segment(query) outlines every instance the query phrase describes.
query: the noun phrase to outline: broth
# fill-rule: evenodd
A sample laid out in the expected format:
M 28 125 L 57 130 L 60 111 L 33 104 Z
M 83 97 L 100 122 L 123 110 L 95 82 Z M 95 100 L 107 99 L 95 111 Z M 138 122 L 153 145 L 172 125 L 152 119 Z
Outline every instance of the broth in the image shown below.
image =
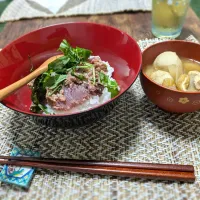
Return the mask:
M 179 60 L 180 64 L 179 69 L 178 68 L 178 66 L 171 66 L 169 67 L 165 62 L 165 66 L 162 67 L 162 63 L 158 68 L 155 63 L 155 62 L 150 65 L 146 66 L 143 71 L 145 75 L 158 84 L 171 89 L 175 89 L 177 90 L 189 92 L 193 91 L 200 92 L 200 62 L 191 59 L 185 58 L 181 58 L 179 59 L 177 55 L 176 55 Z M 170 71 L 170 67 L 173 67 L 173 70 Z M 177 67 L 177 69 L 174 70 L 174 67 Z M 180 67 L 181 69 L 181 74 L 180 71 Z M 175 72 L 176 74 L 173 73 Z M 178 78 L 177 76 L 178 73 Z
M 200 63 L 194 60 L 185 58 L 181 58 L 182 63 L 183 65 L 184 73 L 188 74 L 189 71 L 199 71 L 200 73 Z

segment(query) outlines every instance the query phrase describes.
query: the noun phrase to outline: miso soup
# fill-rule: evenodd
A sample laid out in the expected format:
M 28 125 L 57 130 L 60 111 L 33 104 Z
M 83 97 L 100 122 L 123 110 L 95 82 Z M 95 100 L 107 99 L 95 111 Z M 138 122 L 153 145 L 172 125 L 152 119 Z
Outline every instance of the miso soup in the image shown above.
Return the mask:
M 200 91 L 200 62 L 191 59 L 185 58 L 179 58 L 177 54 L 174 52 L 169 52 L 171 51 L 167 52 L 164 52 L 157 56 L 157 57 L 154 62 L 150 65 L 146 66 L 144 69 L 144 73 L 152 80 L 158 84 L 168 88 L 170 89 L 174 89 L 187 92 L 195 91 L 196 92 Z

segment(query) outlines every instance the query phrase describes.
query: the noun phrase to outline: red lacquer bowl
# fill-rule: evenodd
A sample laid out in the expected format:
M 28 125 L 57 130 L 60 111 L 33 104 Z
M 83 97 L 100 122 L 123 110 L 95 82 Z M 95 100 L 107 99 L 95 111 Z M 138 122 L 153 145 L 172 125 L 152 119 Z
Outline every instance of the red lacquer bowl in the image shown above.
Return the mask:
M 157 84 L 151 80 L 144 74 L 144 70 L 147 65 L 152 64 L 157 56 L 161 53 L 165 51 L 171 51 L 176 52 L 179 57 L 189 58 L 200 62 L 200 45 L 195 43 L 183 41 L 165 41 L 167 42 L 162 42 L 151 46 L 144 51 L 142 56 L 143 62 L 142 67 L 142 71 L 140 77 L 142 86 L 145 93 L 150 100 L 159 107 L 166 111 L 178 113 L 192 112 L 196 111 L 200 109 L 200 92 L 185 92 L 174 90 L 169 89 L 161 86 Z
M 117 81 L 121 89 L 119 95 L 104 104 L 83 112 L 67 115 L 45 115 L 32 113 L 30 110 L 31 100 L 31 92 L 29 88 L 25 86 L 6 98 L 2 103 L 9 108 L 19 112 L 33 116 L 36 120 L 49 125 L 61 125 L 65 124 L 68 126 L 86 123 L 88 121 L 93 121 L 103 116 L 109 109 L 113 107 L 115 100 L 123 94 L 134 82 L 140 70 L 142 60 L 140 50 L 135 40 L 125 33 L 115 28 L 108 26 L 99 24 L 83 22 L 77 22 L 75 23 L 57 24 L 31 32 L 17 39 L 5 47 L 0 53 L 0 89 L 5 87 L 27 75 L 30 71 L 31 66 L 28 58 L 31 57 L 33 66 L 36 68 L 47 59 L 53 55 L 58 54 L 57 50 L 62 40 L 65 39 L 73 46 L 77 46 L 89 49 L 93 51 L 93 55 L 99 55 L 104 61 L 108 61 L 115 70 L 114 73 L 114 77 Z

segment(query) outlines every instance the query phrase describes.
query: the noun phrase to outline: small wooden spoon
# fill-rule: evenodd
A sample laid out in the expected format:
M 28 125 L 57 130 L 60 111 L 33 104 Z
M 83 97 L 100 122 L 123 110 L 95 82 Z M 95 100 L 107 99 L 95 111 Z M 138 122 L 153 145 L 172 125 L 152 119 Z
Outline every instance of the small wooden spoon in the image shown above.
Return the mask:
M 14 92 L 23 86 L 29 83 L 29 82 L 37 77 L 46 71 L 47 71 L 48 67 L 48 64 L 52 62 L 63 55 L 55 55 L 57 56 L 53 56 L 48 59 L 39 67 L 31 73 L 26 76 L 25 77 L 10 85 L 0 90 L 0 101 L 1 101 L 12 93 Z

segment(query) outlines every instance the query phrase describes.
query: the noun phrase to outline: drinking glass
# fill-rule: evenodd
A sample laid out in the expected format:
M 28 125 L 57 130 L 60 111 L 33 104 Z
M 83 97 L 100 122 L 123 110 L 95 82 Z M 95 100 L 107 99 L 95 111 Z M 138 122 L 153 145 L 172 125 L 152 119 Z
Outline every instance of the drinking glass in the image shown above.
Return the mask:
M 156 37 L 161 38 L 175 38 L 179 36 L 181 32 L 184 21 L 190 2 L 190 0 L 152 0 L 152 32 Z

